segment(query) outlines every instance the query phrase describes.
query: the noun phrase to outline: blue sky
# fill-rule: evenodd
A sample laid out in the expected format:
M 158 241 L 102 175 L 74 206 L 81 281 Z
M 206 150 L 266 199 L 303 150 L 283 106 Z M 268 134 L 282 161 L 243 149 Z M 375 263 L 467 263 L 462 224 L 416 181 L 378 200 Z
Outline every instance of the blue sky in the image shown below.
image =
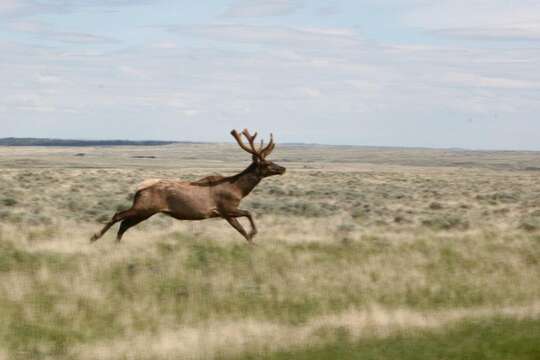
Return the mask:
M 192 1 L 174 0 L 0 0 L 0 136 L 106 139 L 115 138 L 229 141 L 229 129 L 246 127 L 265 133 L 274 132 L 278 141 L 397 146 L 456 147 L 479 149 L 540 149 L 540 2 L 527 0 L 354 0 L 226 0 Z

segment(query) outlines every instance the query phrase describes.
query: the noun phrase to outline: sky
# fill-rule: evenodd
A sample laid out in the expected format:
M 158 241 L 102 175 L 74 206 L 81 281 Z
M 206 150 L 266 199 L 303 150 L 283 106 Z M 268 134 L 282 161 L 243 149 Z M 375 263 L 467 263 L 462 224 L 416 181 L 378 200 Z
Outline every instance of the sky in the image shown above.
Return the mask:
M 264 135 L 273 132 L 278 142 L 481 149 L 540 149 L 540 0 L 219 0 L 0 0 L 0 137 L 41 137 L 91 139 L 135 139 L 210 141 L 231 141 L 229 130 L 247 127 Z

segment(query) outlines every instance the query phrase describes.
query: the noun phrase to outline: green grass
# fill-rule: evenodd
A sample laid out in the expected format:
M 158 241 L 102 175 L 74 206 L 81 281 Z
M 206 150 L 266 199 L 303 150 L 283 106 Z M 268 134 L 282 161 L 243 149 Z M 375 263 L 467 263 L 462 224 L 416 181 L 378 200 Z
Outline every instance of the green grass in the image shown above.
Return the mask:
M 226 358 L 230 360 L 325 360 L 331 359 L 348 360 L 435 360 L 535 360 L 540 359 L 540 320 L 514 320 L 501 318 L 482 322 L 478 321 L 470 321 L 453 326 L 447 330 L 403 332 L 392 336 L 380 339 L 369 338 L 357 341 L 352 340 L 345 329 L 336 331 L 330 335 L 335 339 L 326 345 L 308 346 L 304 348 L 290 351 L 248 354 L 236 357 Z
M 77 256 L 63 255 L 47 252 L 30 252 L 23 250 L 8 242 L 0 241 L 0 273 L 19 272 L 29 272 L 34 273 L 44 268 L 53 272 L 64 272 L 72 270 L 75 266 L 77 260 Z
M 95 253 L 65 254 L 49 251 L 30 251 L 3 240 L 0 255 L 0 274 L 15 276 L 19 284 L 25 284 L 18 299 L 12 297 L 13 288 L 5 287 L 1 292 L 0 315 L 4 321 L 0 326 L 0 342 L 14 353 L 39 359 L 48 356 L 67 358 L 68 351 L 75 345 L 118 338 L 133 332 L 151 332 L 180 324 L 191 326 L 209 321 L 247 318 L 289 326 L 303 326 L 316 317 L 344 312 L 351 308 L 364 309 L 374 304 L 388 308 L 402 308 L 420 311 L 443 311 L 448 309 L 528 303 L 540 297 L 540 287 L 521 274 L 527 273 L 534 278 L 539 277 L 540 242 L 528 237 L 521 239 L 524 245 L 513 249 L 510 244 L 490 247 L 491 257 L 480 260 L 487 250 L 467 238 L 437 239 L 419 238 L 411 243 L 395 243 L 382 236 L 356 241 L 334 243 L 262 244 L 252 248 L 241 242 L 220 242 L 179 233 L 172 233 L 141 251 L 131 250 L 129 241 L 121 245 L 102 244 L 108 253 L 121 252 L 123 256 L 116 258 Z M 334 348 L 322 349 L 321 353 L 346 351 L 349 345 L 339 343 Z M 93 289 L 98 295 L 88 297 L 85 289 Z

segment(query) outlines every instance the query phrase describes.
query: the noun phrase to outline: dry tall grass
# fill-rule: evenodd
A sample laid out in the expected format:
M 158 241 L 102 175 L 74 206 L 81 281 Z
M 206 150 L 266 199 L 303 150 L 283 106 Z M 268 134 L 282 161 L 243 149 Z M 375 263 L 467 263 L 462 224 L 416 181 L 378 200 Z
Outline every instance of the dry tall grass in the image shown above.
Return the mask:
M 145 178 L 157 177 L 194 179 L 215 172 L 230 174 L 246 165 L 242 155 L 229 145 L 182 145 L 153 148 L 66 149 L 0 148 L 0 359 L 118 359 L 225 358 L 287 349 L 309 347 L 334 341 L 344 330 L 351 339 L 383 337 L 415 329 L 443 329 L 468 319 L 489 319 L 502 316 L 513 319 L 536 319 L 540 318 L 540 183 L 535 169 L 540 160 L 537 153 L 478 153 L 414 150 L 302 147 L 303 162 L 298 147 L 277 149 L 276 160 L 290 169 L 285 177 L 266 179 L 246 201 L 245 207 L 254 210 L 260 231 L 253 249 L 222 220 L 188 223 L 157 216 L 127 233 L 122 244 L 114 244 L 112 233 L 91 246 L 88 238 L 115 210 L 129 206 L 134 185 Z M 141 155 L 154 155 L 156 159 L 133 158 Z M 87 156 L 74 156 L 83 150 Z

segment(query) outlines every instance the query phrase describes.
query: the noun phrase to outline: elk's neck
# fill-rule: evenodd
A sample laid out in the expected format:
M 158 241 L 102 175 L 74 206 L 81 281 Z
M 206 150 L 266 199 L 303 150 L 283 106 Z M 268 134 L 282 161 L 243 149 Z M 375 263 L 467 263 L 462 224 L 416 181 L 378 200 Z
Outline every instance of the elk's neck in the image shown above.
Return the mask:
M 243 197 L 247 196 L 260 182 L 262 178 L 257 174 L 256 168 L 256 164 L 252 163 L 249 167 L 234 177 L 234 183 L 239 189 Z

